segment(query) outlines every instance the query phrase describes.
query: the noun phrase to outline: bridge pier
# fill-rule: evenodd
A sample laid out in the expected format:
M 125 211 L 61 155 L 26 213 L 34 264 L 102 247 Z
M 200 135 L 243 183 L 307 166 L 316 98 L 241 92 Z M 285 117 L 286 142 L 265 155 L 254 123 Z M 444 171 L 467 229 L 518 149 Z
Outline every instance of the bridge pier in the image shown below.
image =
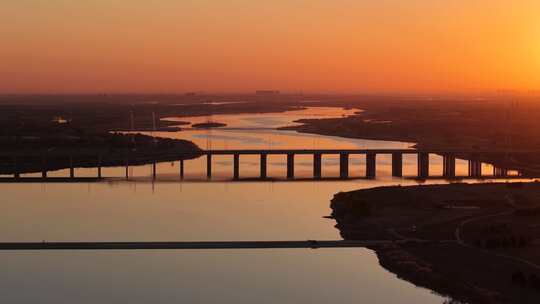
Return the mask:
M 443 155 L 443 177 L 448 178 L 455 178 L 456 174 L 456 170 L 455 165 L 456 161 L 455 156 L 454 156 L 450 154 L 447 154 Z
M 74 171 L 73 159 L 70 155 L 69 161 L 70 165 L 70 177 L 72 180 L 75 176 Z
M 322 154 L 318 153 L 315 153 L 313 156 L 313 177 L 316 179 L 320 179 L 322 176 Z
M 100 180 L 102 177 L 102 159 L 101 154 L 98 158 L 97 165 L 97 176 Z
M 508 173 L 508 170 L 506 169 L 501 168 L 493 166 L 493 175 L 496 177 L 507 177 Z
M 267 154 L 264 154 L 264 153 L 260 155 L 260 178 L 262 179 L 266 179 L 267 177 Z
M 288 153 L 290 154 L 287 154 L 287 179 L 294 179 L 294 156 L 296 156 L 292 153 Z
M 154 160 L 152 164 L 152 180 L 156 180 L 157 172 L 157 162 Z
M 418 177 L 421 178 L 425 178 L 429 177 L 429 153 L 421 152 L 419 153 L 418 154 L 418 164 L 417 162 L 418 170 Z
M 212 154 L 208 153 L 207 156 L 207 179 L 211 179 L 212 177 Z
M 347 153 L 341 153 L 340 156 L 340 178 L 343 179 L 347 179 L 349 176 L 349 154 Z
M 482 175 L 482 164 L 480 161 L 476 160 L 469 160 L 468 165 L 469 163 L 469 177 L 481 177 Z
M 234 154 L 233 159 L 233 178 L 234 180 L 238 180 L 240 176 L 239 170 L 240 162 L 240 155 L 238 154 Z
M 19 179 L 20 177 L 20 173 L 19 166 L 18 162 L 17 157 L 13 157 L 13 163 L 14 173 L 14 177 L 15 179 Z
M 43 155 L 42 158 L 42 177 L 43 179 L 47 178 L 47 161 L 45 157 Z
M 371 179 L 375 178 L 376 176 L 376 154 L 374 153 L 367 153 L 366 156 L 366 178 Z
M 397 177 L 402 177 L 403 175 L 403 168 L 402 170 L 403 164 L 403 154 L 401 153 L 392 153 L 392 176 Z
M 129 180 L 129 158 L 126 158 L 125 163 L 125 179 L 128 180 Z
M 179 167 L 180 165 L 180 179 L 183 180 L 184 178 L 184 161 L 182 158 L 180 161 Z

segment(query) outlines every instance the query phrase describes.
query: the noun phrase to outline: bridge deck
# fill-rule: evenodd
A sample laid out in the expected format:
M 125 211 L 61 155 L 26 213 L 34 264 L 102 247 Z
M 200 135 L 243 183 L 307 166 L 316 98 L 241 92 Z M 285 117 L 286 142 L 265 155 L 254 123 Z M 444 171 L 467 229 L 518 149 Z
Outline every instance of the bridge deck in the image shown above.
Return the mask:
M 266 154 L 270 155 L 275 154 L 368 154 L 419 154 L 417 153 L 444 154 L 478 155 L 487 154 L 510 154 L 514 155 L 519 154 L 540 154 L 540 151 L 520 150 L 482 150 L 460 149 L 419 149 L 407 148 L 405 149 L 232 149 L 224 150 L 220 149 L 212 150 L 202 150 L 198 152 L 191 151 L 187 152 L 179 151 L 167 151 L 167 156 L 174 156 L 212 155 L 223 155 L 246 154 L 257 155 Z M 17 151 L 1 150 L 0 157 L 6 158 L 17 157 L 67 157 L 74 155 L 78 157 L 87 156 L 98 156 L 101 152 L 86 152 L 78 150 L 68 151 L 63 151 L 45 152 L 37 150 L 29 151 Z
M 518 154 L 523 154 L 540 153 L 540 151 L 507 151 L 497 150 L 485 151 L 475 150 L 453 149 L 415 149 L 410 148 L 406 149 L 259 149 L 215 150 L 202 150 L 202 154 L 222 155 L 245 154 L 251 154 L 255 155 L 262 154 L 392 154 L 396 153 L 405 154 L 416 154 L 420 153 L 441 154 L 503 154 L 507 153 Z
M 220 155 L 243 154 L 250 154 L 254 155 L 267 154 L 271 155 L 274 154 L 339 154 L 343 153 L 352 154 L 365 154 L 370 153 L 379 154 L 406 153 L 414 154 L 418 153 L 418 150 L 412 149 L 241 149 L 237 150 L 206 150 L 201 153 L 205 154 Z

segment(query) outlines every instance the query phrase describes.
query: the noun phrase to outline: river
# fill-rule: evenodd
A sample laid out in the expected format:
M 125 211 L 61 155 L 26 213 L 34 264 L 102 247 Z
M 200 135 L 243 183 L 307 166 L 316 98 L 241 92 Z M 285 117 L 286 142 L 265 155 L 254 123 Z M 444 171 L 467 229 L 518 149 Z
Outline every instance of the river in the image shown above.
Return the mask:
M 215 182 L 205 182 L 205 159 L 186 161 L 186 181 L 178 181 L 178 162 L 158 164 L 158 183 L 150 181 L 151 165 L 131 168 L 132 182 L 113 180 L 101 183 L 53 184 L 0 184 L 2 196 L 1 201 L 0 241 L 175 241 L 266 240 L 334 240 L 340 237 L 334 221 L 323 217 L 330 214 L 329 201 L 336 192 L 394 184 L 416 184 L 415 180 L 391 178 L 389 158 L 378 158 L 377 180 L 356 179 L 344 181 L 273 181 L 229 182 L 232 175 L 232 158 L 223 156 L 214 158 Z M 277 250 L 157 251 L 128 251 L 1 252 L 0 299 L 5 303 L 172 303 L 330 303 L 442 303 L 445 298 L 401 280 L 381 267 L 372 251 L 365 249 L 281 249 Z M 158 132 L 154 135 L 192 140 L 203 148 L 223 149 L 282 148 L 408 148 L 412 143 L 350 139 L 297 133 L 292 131 L 276 131 L 275 127 L 289 125 L 299 118 L 322 117 L 339 117 L 356 111 L 333 108 L 309 108 L 305 110 L 274 114 L 216 115 L 210 117 L 183 117 L 178 120 L 194 122 L 216 121 L 228 124 L 226 128 L 209 130 L 186 129 L 180 132 Z M 257 157 L 241 156 L 241 177 L 257 176 L 259 167 Z M 279 179 L 285 176 L 285 158 L 280 156 L 269 156 L 269 174 Z M 311 177 L 312 158 L 298 155 L 296 176 Z M 324 157 L 323 176 L 338 176 L 337 157 Z M 360 177 L 363 173 L 364 159 L 352 157 L 351 175 Z M 415 157 L 404 159 L 404 173 L 412 175 L 417 171 Z M 109 168 L 102 171 L 105 176 L 123 176 L 123 168 Z M 94 169 L 76 169 L 76 176 L 95 175 Z M 433 171 L 441 170 L 440 159 L 432 155 Z M 459 161 L 457 172 L 466 172 L 465 161 Z M 65 169 L 50 174 L 56 176 L 69 174 Z

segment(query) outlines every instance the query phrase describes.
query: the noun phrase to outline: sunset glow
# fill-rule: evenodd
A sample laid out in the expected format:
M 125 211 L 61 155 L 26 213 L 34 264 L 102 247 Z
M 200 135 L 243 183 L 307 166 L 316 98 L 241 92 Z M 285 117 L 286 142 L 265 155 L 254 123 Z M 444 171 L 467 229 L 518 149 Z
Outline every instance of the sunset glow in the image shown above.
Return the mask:
M 0 229 L 1 272 L 0 303 L 70 304 L 75 303 L 198 303 L 249 304 L 253 303 L 314 304 L 392 303 L 417 304 L 505 303 L 540 304 L 540 0 L 2 0 L 0 7 Z
M 284 91 L 325 92 L 468 92 L 502 90 L 535 90 L 540 88 L 540 2 L 527 0 L 508 1 L 466 0 L 444 1 L 420 0 L 386 0 L 382 1 L 354 0 L 323 1 L 317 0 L 273 1 L 269 2 L 240 0 L 227 1 L 195 0 L 126 1 L 117 0 L 70 1 L 64 0 L 19 0 L 1 4 L 0 93 L 155 92 L 161 93 L 199 90 L 221 92 L 252 91 L 258 89 L 279 89 Z

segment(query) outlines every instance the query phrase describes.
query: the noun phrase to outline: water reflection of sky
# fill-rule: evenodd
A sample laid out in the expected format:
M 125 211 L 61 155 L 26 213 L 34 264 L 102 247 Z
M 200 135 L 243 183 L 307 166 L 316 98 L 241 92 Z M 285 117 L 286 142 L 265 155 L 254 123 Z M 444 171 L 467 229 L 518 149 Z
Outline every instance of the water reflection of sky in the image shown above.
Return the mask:
M 305 119 L 332 118 L 336 118 L 353 115 L 361 110 L 355 109 L 346 109 L 335 107 L 308 107 L 301 110 L 296 110 L 279 113 L 259 113 L 237 114 L 220 114 L 203 116 L 181 117 L 169 117 L 163 119 L 170 121 L 187 121 L 193 124 L 198 123 L 211 122 L 218 122 L 227 124 L 227 128 L 276 128 L 294 124 L 294 120 Z
M 283 113 L 278 113 L 215 115 L 211 117 L 193 117 L 167 118 L 167 120 L 184 121 L 189 121 L 193 123 L 202 123 L 210 120 L 227 124 L 228 127 L 205 130 L 188 128 L 178 132 L 155 132 L 157 136 L 190 140 L 194 142 L 202 148 L 207 149 L 290 149 L 340 149 L 395 148 L 409 148 L 412 143 L 356 139 L 300 133 L 293 131 L 276 130 L 276 128 L 293 125 L 295 120 L 301 119 L 328 118 L 334 118 L 353 115 L 361 110 L 355 109 L 348 109 L 329 107 L 309 107 L 303 110 L 291 111 Z

